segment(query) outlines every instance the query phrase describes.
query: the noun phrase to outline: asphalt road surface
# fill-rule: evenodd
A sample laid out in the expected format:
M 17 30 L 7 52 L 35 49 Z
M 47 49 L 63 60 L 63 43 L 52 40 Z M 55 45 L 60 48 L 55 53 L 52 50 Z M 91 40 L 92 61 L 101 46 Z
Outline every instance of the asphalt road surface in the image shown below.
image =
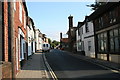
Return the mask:
M 58 79 L 59 80 L 120 80 L 119 77 L 120 74 L 112 72 L 112 71 L 106 69 L 95 64 L 93 64 L 89 62 L 75 57 L 71 55 L 68 55 L 71 53 L 61 51 L 61 50 L 54 49 L 47 53 L 45 53 L 46 58 L 49 64 L 56 75 Z

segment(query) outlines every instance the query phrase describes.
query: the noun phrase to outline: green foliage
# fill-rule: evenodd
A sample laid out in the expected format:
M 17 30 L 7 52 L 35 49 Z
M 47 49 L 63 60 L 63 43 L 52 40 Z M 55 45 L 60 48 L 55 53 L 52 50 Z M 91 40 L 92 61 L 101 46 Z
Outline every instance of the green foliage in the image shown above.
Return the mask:
M 55 47 L 61 43 L 55 40 L 53 40 L 52 43 L 54 46 Z
M 91 7 L 92 10 L 96 10 L 101 6 L 107 3 L 103 2 L 95 2 L 94 4 L 86 5 L 87 7 Z
M 50 38 L 48 38 L 48 39 L 49 44 L 53 43 L 52 42 Z
M 49 44 L 53 47 L 55 47 L 60 44 L 60 42 L 55 40 L 51 41 L 51 39 L 49 37 L 48 40 Z

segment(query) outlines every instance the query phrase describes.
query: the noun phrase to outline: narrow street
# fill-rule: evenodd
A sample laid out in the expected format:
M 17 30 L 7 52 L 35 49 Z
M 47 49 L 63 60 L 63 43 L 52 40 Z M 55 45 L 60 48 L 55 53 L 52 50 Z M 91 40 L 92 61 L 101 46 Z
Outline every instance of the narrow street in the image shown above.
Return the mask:
M 94 0 L 90 1 L 80 0 L 26 0 L 0 0 L 0 80 L 120 80 L 120 0 Z
M 70 55 L 69 54 L 69 53 L 54 49 L 55 50 L 51 50 L 48 54 L 47 52 L 45 55 L 49 64 L 53 70 L 59 80 L 68 79 L 87 80 L 85 79 L 90 80 L 88 79 L 96 80 L 100 79 L 101 80 L 119 80 L 118 78 L 119 74 L 117 73 L 115 73 L 111 71 L 99 66 L 83 60 Z

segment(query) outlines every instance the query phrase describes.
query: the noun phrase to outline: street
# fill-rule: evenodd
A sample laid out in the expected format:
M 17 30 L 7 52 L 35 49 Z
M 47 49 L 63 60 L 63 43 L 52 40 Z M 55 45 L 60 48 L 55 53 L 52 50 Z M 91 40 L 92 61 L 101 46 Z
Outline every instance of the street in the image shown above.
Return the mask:
M 87 79 L 88 80 L 92 79 L 93 80 L 99 80 L 97 79 L 102 80 L 119 80 L 118 78 L 119 74 L 106 69 L 95 64 L 93 64 L 89 62 L 75 57 L 70 55 L 69 54 L 68 52 L 64 52 L 60 50 L 54 49 L 52 50 L 51 51 L 46 53 L 45 55 L 48 62 L 52 69 L 56 75 L 58 79 L 58 80 L 69 79 L 85 80 Z

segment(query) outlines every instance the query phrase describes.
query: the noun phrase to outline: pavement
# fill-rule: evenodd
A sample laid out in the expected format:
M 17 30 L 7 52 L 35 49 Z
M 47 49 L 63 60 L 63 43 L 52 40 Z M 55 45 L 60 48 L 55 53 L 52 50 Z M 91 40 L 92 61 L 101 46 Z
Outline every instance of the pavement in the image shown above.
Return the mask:
M 115 70 L 113 71 L 116 72 L 120 73 L 120 64 L 113 62 L 108 61 L 96 58 L 93 58 L 86 56 L 75 53 L 70 52 L 66 51 L 64 51 L 71 54 L 69 55 L 72 55 L 76 57 L 81 59 L 86 60 L 92 63 L 97 64 L 100 66 L 104 67 L 111 70 Z
M 26 79 L 30 80 L 32 79 L 33 80 L 37 80 L 35 79 L 40 80 L 47 80 L 49 77 L 47 72 L 46 67 L 44 63 L 43 57 L 42 56 L 43 54 L 39 52 L 38 52 L 34 54 L 28 59 L 30 60 L 27 60 L 22 69 L 21 71 L 20 69 L 20 71 L 17 75 L 16 79 L 19 80 L 19 79 L 22 80 L 20 79 L 28 80 Z

